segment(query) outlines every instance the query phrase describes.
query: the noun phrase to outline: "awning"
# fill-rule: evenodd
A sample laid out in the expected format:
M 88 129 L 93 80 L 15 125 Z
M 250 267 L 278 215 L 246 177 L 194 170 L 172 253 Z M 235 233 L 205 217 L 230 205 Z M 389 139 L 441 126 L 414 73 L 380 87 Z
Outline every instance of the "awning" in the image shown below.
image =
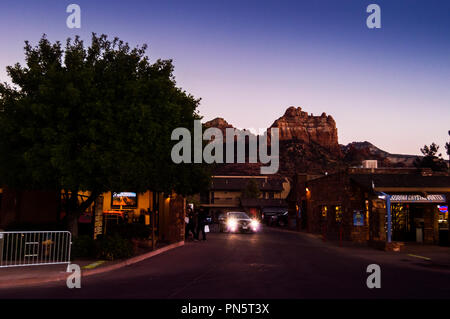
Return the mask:
M 288 211 L 288 209 L 287 208 L 279 207 L 264 207 L 262 210 L 263 213 L 282 213 Z

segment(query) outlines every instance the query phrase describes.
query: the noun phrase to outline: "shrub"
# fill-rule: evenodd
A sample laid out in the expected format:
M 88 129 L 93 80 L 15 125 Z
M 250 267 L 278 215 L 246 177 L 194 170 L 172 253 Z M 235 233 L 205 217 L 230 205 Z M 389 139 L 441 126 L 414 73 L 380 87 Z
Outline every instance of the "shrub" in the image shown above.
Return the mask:
M 108 260 L 112 260 L 131 257 L 133 254 L 133 245 L 130 240 L 127 239 L 120 236 L 116 232 L 116 234 L 105 237 L 96 241 L 96 252 L 97 258 L 107 259 Z
M 96 253 L 95 252 L 95 243 L 94 239 L 90 236 L 86 235 L 82 235 L 73 239 L 73 242 L 71 250 L 71 254 L 72 258 L 89 257 L 95 257 Z
M 116 234 L 123 238 L 130 239 L 147 239 L 151 236 L 151 231 L 150 227 L 146 226 L 145 224 L 135 223 L 123 223 L 125 224 L 120 224 L 112 226 L 111 230 L 111 234 Z

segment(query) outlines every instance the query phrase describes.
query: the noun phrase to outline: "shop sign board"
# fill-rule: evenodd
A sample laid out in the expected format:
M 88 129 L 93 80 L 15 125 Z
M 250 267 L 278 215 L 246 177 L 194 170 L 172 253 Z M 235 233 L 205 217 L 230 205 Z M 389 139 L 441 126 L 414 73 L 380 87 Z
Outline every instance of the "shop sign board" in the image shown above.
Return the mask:
M 364 226 L 364 214 L 359 210 L 354 210 L 353 213 L 353 225 L 356 226 Z
M 446 201 L 446 196 L 442 194 L 436 194 L 428 195 L 425 197 L 421 195 L 417 194 L 402 194 L 398 195 L 394 194 L 395 195 L 391 195 L 391 202 L 404 203 L 445 203 Z

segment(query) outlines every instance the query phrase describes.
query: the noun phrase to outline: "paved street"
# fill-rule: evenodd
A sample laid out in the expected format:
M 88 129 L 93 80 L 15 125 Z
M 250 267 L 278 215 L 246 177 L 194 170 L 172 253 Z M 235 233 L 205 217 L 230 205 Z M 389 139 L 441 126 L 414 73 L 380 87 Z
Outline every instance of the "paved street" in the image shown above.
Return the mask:
M 68 289 L 64 282 L 60 282 L 33 287 L 0 290 L 0 298 L 450 298 L 450 269 L 446 267 L 431 267 L 419 259 L 399 253 L 387 253 L 365 248 L 342 248 L 323 242 L 311 235 L 266 229 L 261 234 L 210 234 L 206 242 L 188 242 L 184 247 L 180 247 L 139 263 L 114 271 L 82 278 L 82 289 Z M 373 263 L 379 264 L 381 268 L 381 289 L 368 289 L 366 285 L 366 266 Z

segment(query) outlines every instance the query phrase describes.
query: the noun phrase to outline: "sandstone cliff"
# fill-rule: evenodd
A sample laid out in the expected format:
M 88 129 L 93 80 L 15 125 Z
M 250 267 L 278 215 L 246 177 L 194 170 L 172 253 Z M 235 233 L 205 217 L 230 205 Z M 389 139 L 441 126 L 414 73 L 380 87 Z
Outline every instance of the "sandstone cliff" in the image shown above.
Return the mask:
M 302 111 L 301 107 L 295 107 L 291 106 L 286 111 L 284 115 L 274 122 L 271 126 L 279 128 L 280 133 L 280 141 L 297 141 L 309 144 L 315 143 L 328 150 L 336 155 L 340 155 L 340 147 L 338 141 L 338 137 L 336 123 L 332 116 L 323 113 L 319 116 L 310 115 L 306 112 Z

